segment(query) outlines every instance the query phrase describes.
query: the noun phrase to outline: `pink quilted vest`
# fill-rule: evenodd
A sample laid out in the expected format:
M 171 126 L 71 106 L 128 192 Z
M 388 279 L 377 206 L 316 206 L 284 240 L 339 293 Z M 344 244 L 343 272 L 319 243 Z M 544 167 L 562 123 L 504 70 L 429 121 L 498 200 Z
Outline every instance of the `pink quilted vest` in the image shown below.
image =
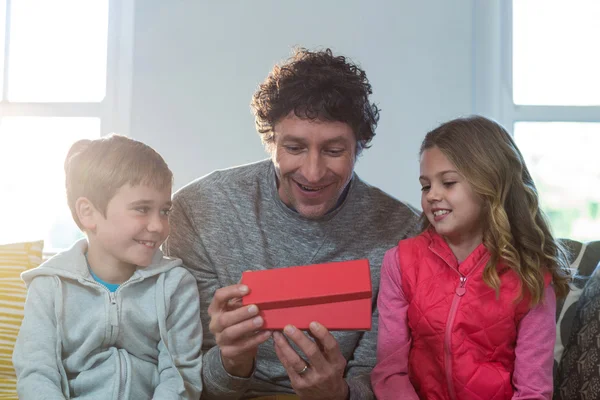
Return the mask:
M 477 247 L 460 266 L 448 245 L 436 232 L 431 229 L 414 238 L 400 241 L 398 254 L 403 291 L 409 304 L 408 321 L 412 338 L 412 345 L 409 358 L 409 377 L 421 399 L 479 399 L 484 400 L 511 399 L 513 392 L 511 380 L 514 368 L 517 327 L 520 320 L 530 308 L 528 295 L 518 302 L 521 286 L 517 274 L 509 268 L 499 266 L 501 285 L 500 296 L 483 281 L 483 269 L 491 256 L 483 244 Z

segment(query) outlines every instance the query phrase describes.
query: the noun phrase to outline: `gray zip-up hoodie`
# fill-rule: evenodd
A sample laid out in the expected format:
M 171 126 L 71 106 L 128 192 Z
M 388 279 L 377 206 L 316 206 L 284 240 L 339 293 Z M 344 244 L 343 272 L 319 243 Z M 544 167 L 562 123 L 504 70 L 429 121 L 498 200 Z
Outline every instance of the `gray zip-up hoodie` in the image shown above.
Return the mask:
M 201 374 L 202 358 L 201 354 L 202 332 L 196 281 L 188 271 L 181 267 L 181 260 L 164 257 L 158 250 L 150 266 L 139 269 L 113 293 L 93 279 L 88 269 L 84 254 L 88 248 L 86 239 L 78 242 L 70 249 L 55 256 L 40 266 L 21 275 L 28 288 L 24 317 L 13 354 L 13 361 L 17 374 L 19 399 L 30 399 L 199 399 L 202 389 Z

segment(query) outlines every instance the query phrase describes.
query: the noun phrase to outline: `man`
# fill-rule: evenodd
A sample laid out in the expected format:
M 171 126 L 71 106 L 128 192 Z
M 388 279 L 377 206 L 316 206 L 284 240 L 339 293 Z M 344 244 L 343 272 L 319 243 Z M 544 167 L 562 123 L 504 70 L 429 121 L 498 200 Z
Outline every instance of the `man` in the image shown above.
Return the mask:
M 379 116 L 379 109 L 368 101 L 372 91 L 365 72 L 342 56 L 334 56 L 330 50 L 312 52 L 300 48 L 285 64 L 275 67 L 254 95 L 252 103 L 257 127 L 270 158 L 261 162 L 212 173 L 191 183 L 176 193 L 171 217 L 172 233 L 166 244 L 167 253 L 182 259 L 198 280 L 204 336 L 203 399 L 244 399 L 293 393 L 302 399 L 374 399 L 370 384 L 370 373 L 376 361 L 377 313 L 375 307 L 382 259 L 385 251 L 417 231 L 418 220 L 414 211 L 404 204 L 360 180 L 353 171 L 357 157 L 370 144 Z M 262 320 L 255 305 L 241 306 L 240 298 L 249 290 L 239 283 L 243 271 L 275 268 L 355 259 L 369 258 L 373 287 L 373 329 L 368 332 L 330 332 L 316 321 L 310 332 L 314 340 L 291 325 L 281 332 L 260 331 Z

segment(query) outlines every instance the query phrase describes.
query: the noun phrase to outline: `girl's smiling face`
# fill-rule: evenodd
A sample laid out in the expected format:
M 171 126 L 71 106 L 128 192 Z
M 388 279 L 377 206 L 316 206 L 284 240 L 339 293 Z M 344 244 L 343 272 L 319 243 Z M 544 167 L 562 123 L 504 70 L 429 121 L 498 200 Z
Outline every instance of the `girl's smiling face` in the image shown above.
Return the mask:
M 420 162 L 420 181 L 422 188 L 421 205 L 424 213 L 436 232 L 445 238 L 447 242 L 456 245 L 471 243 L 478 245 L 482 241 L 483 231 L 483 201 L 474 191 L 471 185 L 450 161 L 439 148 L 433 147 L 423 151 Z

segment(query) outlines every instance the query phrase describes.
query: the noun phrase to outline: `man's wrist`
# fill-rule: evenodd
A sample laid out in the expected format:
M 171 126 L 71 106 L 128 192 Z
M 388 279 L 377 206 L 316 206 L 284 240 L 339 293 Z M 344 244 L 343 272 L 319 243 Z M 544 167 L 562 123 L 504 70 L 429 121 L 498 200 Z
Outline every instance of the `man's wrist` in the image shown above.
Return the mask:
M 224 357 L 221 353 L 221 361 L 224 368 L 227 373 L 232 376 L 242 378 L 248 378 L 252 375 L 254 368 L 255 361 L 254 358 L 250 358 L 248 361 L 244 360 L 235 360 Z
M 350 398 L 350 388 L 346 380 L 344 378 L 344 385 L 345 389 L 343 389 L 341 395 L 339 399 L 342 400 L 349 400 Z

